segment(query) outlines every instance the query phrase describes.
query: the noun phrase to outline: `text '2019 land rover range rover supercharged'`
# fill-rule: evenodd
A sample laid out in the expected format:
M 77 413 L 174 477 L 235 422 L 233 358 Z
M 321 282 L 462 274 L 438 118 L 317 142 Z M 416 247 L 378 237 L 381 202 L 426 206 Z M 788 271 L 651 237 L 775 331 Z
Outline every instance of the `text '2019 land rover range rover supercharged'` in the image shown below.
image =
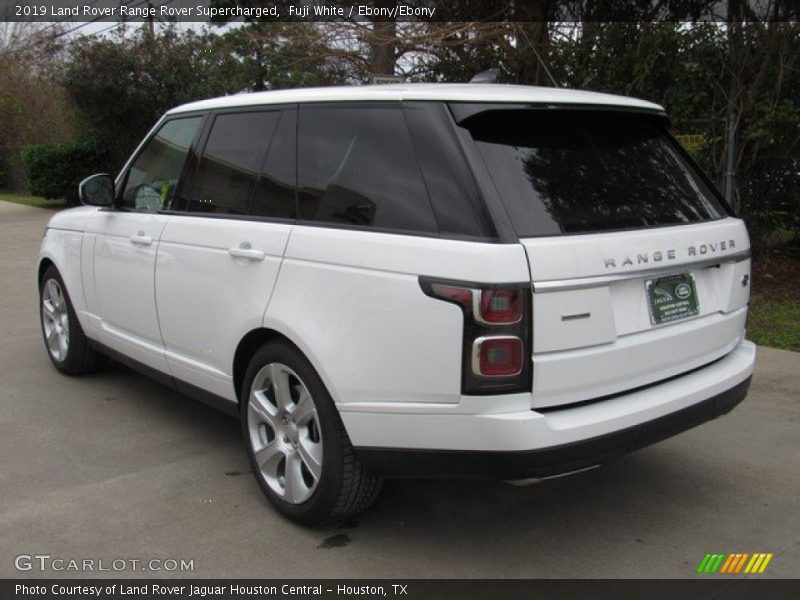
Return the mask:
M 43 238 L 38 272 L 43 333 L 52 364 L 69 375 L 92 371 L 110 356 L 241 418 L 244 441 L 259 485 L 274 506 L 291 519 L 307 523 L 340 519 L 364 509 L 378 493 L 382 476 L 541 478 L 588 468 L 723 414 L 746 396 L 756 349 L 743 337 L 749 292 L 749 242 L 746 230 L 670 135 L 662 108 L 649 102 L 588 92 L 498 85 L 391 85 L 268 92 L 201 101 L 172 109 L 159 121 L 116 178 L 94 175 L 80 185 L 85 206 L 54 215 Z

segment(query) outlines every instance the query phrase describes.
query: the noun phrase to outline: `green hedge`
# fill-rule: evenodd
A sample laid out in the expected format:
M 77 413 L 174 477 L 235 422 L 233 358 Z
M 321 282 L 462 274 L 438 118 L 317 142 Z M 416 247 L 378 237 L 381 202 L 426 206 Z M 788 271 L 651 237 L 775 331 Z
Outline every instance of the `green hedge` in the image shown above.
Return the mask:
M 22 152 L 23 167 L 28 181 L 29 189 L 32 194 L 50 199 L 64 198 L 68 206 L 78 204 L 78 183 L 89 175 L 104 170 L 106 161 L 103 153 L 92 140 L 79 139 L 73 141 L 57 144 L 46 144 L 25 147 Z

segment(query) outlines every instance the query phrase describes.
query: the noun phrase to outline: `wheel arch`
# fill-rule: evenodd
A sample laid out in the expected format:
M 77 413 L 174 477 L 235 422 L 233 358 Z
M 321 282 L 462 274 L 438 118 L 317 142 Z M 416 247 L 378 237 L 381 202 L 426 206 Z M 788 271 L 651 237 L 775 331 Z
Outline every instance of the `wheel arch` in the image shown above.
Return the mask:
M 328 389 L 331 394 L 330 387 L 316 361 L 297 343 L 286 334 L 276 329 L 267 327 L 259 327 L 248 332 L 239 342 L 234 353 L 232 372 L 234 388 L 237 400 L 240 404 L 243 381 L 252 356 L 265 344 L 272 341 L 283 341 L 295 349 L 305 358 L 309 361 Z
M 40 286 L 45 273 L 47 269 L 52 266 L 58 271 L 58 268 L 55 263 L 51 258 L 47 256 L 43 256 L 40 260 L 38 265 L 37 272 L 37 285 Z

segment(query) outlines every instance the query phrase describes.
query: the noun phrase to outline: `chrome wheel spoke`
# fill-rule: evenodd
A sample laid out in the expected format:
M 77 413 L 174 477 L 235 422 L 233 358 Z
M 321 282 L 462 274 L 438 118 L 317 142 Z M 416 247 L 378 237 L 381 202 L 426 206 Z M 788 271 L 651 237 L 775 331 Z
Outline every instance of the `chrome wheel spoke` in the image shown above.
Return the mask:
M 298 427 L 309 424 L 314 419 L 316 419 L 316 408 L 312 398 L 307 389 L 303 386 L 297 403 L 293 406 L 292 413 L 293 418 Z
M 274 363 L 269 366 L 269 378 L 271 382 L 276 404 L 280 412 L 288 412 L 292 410 L 294 404 L 291 395 L 289 379 L 289 374 L 283 366 Z
M 315 481 L 319 481 L 322 471 L 322 447 L 321 443 L 313 442 L 307 434 L 299 439 L 297 448 L 299 455 L 309 472 L 313 477 Z
M 251 395 L 250 409 L 260 420 L 269 424 L 273 429 L 276 427 L 277 411 L 275 406 L 270 401 L 263 390 L 253 391 Z
M 43 299 L 42 304 L 42 308 L 44 316 L 52 322 L 54 322 L 56 318 L 56 313 L 55 308 L 51 300 L 47 299 Z
M 65 356 L 67 352 L 68 348 L 68 340 L 66 335 L 62 334 L 58 336 L 58 340 L 59 356 Z
M 282 449 L 277 440 L 273 441 L 263 445 L 260 449 L 254 451 L 255 458 L 258 465 L 264 475 L 276 480 L 278 476 L 278 468 L 284 456 Z
M 54 279 L 50 279 L 46 284 L 45 289 L 46 295 L 48 299 L 52 302 L 57 302 L 58 293 L 57 290 L 57 284 Z
M 312 494 L 312 489 L 305 482 L 302 471 L 302 462 L 298 454 L 294 454 L 287 457 L 284 477 L 285 501 L 297 504 L 306 500 Z
M 59 335 L 54 327 L 47 335 L 47 344 L 49 349 L 54 355 L 58 352 L 59 348 Z

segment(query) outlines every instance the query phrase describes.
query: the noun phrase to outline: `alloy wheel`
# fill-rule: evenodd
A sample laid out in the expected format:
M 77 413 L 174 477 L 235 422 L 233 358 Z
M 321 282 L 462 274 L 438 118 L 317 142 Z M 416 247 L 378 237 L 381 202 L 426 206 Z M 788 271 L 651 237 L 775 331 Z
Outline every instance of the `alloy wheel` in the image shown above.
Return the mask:
M 69 317 L 66 299 L 60 284 L 54 279 L 49 279 L 43 287 L 41 304 L 43 328 L 47 347 L 49 352 L 55 361 L 60 362 L 64 361 L 69 350 Z
M 301 504 L 310 498 L 318 486 L 322 472 L 323 454 L 323 443 L 316 405 L 306 385 L 293 370 L 281 363 L 269 363 L 258 371 L 251 386 L 248 407 L 248 434 L 256 465 L 269 488 L 284 501 L 291 504 Z

